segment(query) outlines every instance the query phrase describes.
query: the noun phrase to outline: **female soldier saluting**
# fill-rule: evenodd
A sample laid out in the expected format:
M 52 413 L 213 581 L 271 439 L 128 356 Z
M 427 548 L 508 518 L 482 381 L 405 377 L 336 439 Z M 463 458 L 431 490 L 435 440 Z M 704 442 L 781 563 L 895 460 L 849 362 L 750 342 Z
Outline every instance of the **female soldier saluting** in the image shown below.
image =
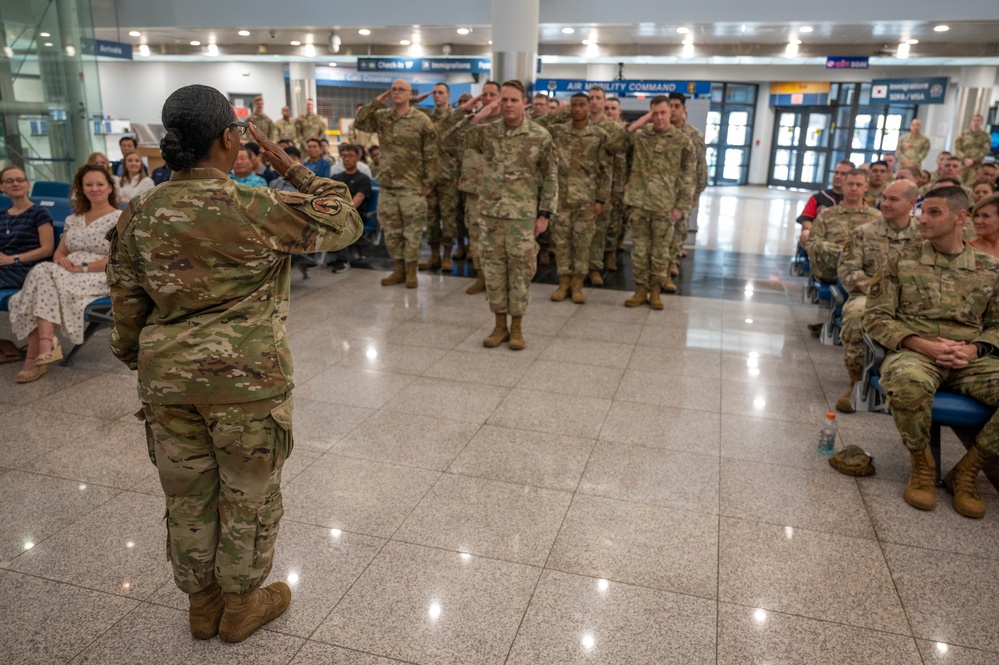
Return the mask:
M 167 503 L 168 552 L 177 586 L 190 596 L 190 629 L 195 638 L 206 639 L 218 634 L 224 641 L 239 642 L 284 611 L 290 600 L 290 589 L 281 581 L 260 589 L 270 570 L 282 507 L 280 483 L 282 465 L 292 450 L 292 365 L 285 325 L 289 308 L 291 255 L 340 249 L 358 240 L 363 225 L 344 184 L 317 177 L 297 164 L 253 126 L 237 122 L 233 108 L 219 90 L 193 84 L 175 91 L 165 102 L 161 118 L 167 133 L 161 144 L 162 155 L 174 174 L 170 180 L 133 199 L 108 237 L 112 243 L 107 272 L 116 324 L 110 342 L 114 354 L 137 373 L 150 456 L 159 472 Z M 239 186 L 228 177 L 247 127 L 280 174 L 301 193 Z

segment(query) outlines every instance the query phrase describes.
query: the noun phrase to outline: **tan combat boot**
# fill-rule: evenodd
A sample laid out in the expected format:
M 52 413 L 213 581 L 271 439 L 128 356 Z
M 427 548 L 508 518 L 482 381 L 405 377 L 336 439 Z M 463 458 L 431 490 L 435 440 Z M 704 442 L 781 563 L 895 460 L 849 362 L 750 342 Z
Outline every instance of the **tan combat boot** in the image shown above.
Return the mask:
M 507 328 L 506 313 L 495 313 L 495 326 L 493 331 L 483 341 L 483 346 L 489 348 L 494 348 L 498 346 L 509 339 L 510 333 Z
M 290 587 L 282 582 L 276 582 L 264 588 L 260 588 L 244 593 L 225 593 L 225 608 L 219 628 L 219 638 L 226 642 L 241 642 L 262 626 L 281 615 L 289 605 L 291 597 Z
M 445 273 L 450 273 L 453 269 L 452 257 L 453 243 L 449 242 L 444 244 L 443 255 L 440 268 Z
M 419 270 L 437 270 L 441 268 L 440 249 L 440 243 L 431 243 L 430 246 L 431 254 L 428 260 L 418 264 Z
M 976 484 L 977 475 L 992 456 L 987 453 L 975 444 L 950 472 L 945 475 L 944 482 L 945 486 L 953 495 L 952 505 L 955 511 L 966 517 L 979 519 L 986 515 L 986 506 L 979 493 Z
M 679 267 L 677 261 L 670 264 L 669 273 L 670 277 L 677 277 L 679 274 Z
M 418 288 L 418 279 L 417 270 L 418 266 L 417 262 L 414 261 L 410 262 L 406 262 L 405 284 L 406 288 Z
M 667 276 L 663 285 L 662 290 L 666 293 L 674 294 L 677 293 L 677 288 L 671 277 Z
M 856 384 L 860 381 L 861 377 L 860 373 L 850 369 L 850 385 L 844 394 L 839 397 L 835 404 L 835 409 L 843 413 L 854 413 L 855 409 L 852 403 L 852 397 Z
M 570 275 L 559 275 L 559 283 L 557 289 L 552 293 L 551 298 L 552 301 L 560 302 L 564 300 L 569 293 L 570 285 Z
M 663 310 L 663 304 L 660 297 L 661 287 L 660 283 L 653 283 L 650 288 L 649 295 L 649 304 L 652 310 Z
M 511 326 L 509 336 L 509 348 L 512 350 L 522 350 L 527 346 L 522 334 L 522 322 L 523 316 L 511 316 Z
M 466 242 L 465 244 L 464 238 L 457 238 L 457 248 L 452 255 L 452 259 L 458 261 L 462 261 L 466 259 L 467 255 Z
M 481 270 L 478 270 L 476 280 L 473 284 L 466 289 L 466 294 L 470 294 L 470 295 L 482 293 L 486 290 L 484 274 Z
M 189 595 L 189 623 L 190 631 L 193 637 L 200 640 L 209 639 L 219 634 L 219 627 L 225 607 L 224 595 L 220 587 L 213 582 L 212 586 L 199 592 Z
M 585 293 L 583 291 L 583 284 L 585 276 L 583 275 L 573 275 L 571 278 L 571 298 L 573 303 L 580 304 L 585 303 L 586 299 Z
M 595 270 L 591 270 L 588 275 L 591 285 L 596 286 L 603 286 L 603 282 L 602 277 L 599 271 Z
M 625 307 L 637 307 L 646 303 L 647 302 L 648 294 L 647 287 L 640 285 L 636 285 L 636 290 L 633 296 L 625 301 Z
M 616 260 L 616 252 L 612 250 L 605 253 L 604 263 L 605 265 L 605 269 L 609 271 L 617 271 Z
M 903 493 L 904 500 L 910 505 L 918 509 L 929 511 L 934 509 L 936 504 L 935 483 L 935 462 L 930 449 L 928 445 L 922 450 L 918 452 L 909 451 L 911 460 L 912 468 L 908 482 Z
M 397 284 L 404 283 L 406 279 L 406 266 L 404 260 L 395 260 L 395 264 L 394 271 L 380 281 L 383 286 L 389 286 Z

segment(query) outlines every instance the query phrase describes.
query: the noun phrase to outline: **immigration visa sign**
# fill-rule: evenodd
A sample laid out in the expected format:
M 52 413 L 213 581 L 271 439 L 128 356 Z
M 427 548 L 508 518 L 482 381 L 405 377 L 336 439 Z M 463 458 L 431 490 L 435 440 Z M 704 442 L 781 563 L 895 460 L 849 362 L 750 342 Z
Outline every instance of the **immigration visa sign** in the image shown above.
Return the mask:
M 948 77 L 934 77 L 932 78 L 880 79 L 872 81 L 871 96 L 872 102 L 882 101 L 891 104 L 901 103 L 920 104 L 944 104 L 948 81 Z

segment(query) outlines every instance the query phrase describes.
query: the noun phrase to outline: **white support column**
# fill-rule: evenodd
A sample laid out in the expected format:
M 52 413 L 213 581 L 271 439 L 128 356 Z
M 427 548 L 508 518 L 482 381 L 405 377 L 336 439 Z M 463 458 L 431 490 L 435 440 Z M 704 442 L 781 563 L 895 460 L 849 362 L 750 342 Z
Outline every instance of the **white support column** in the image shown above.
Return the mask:
M 290 105 L 293 118 L 305 113 L 305 104 L 307 98 L 316 99 L 316 87 L 315 64 L 311 62 L 294 62 L 289 64 L 290 86 Z
M 491 78 L 499 82 L 512 79 L 519 79 L 530 89 L 536 78 L 536 66 L 539 19 L 539 0 L 492 0 L 491 8 L 492 52 Z

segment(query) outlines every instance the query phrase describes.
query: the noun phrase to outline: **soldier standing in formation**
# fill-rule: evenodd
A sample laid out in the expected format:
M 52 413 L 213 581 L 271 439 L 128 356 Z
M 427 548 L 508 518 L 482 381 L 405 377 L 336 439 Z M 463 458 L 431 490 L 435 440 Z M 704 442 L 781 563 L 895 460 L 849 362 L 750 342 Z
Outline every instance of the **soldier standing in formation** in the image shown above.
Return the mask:
M 396 79 L 390 88 L 359 111 L 354 125 L 361 131 L 377 132 L 384 146 L 379 172 L 380 192 L 378 206 L 378 217 L 383 229 L 387 249 L 395 264 L 394 271 L 380 282 L 386 286 L 403 283 L 409 288 L 418 287 L 417 270 L 423 233 L 427 225 L 427 199 L 436 184 L 438 176 L 438 136 L 431 119 L 411 106 L 412 88 L 406 80 Z M 383 108 L 391 95 L 392 108 Z
M 301 149 L 305 149 L 307 140 L 314 139 L 320 141 L 326 138 L 326 132 L 327 126 L 325 118 L 315 113 L 315 101 L 310 98 L 306 100 L 306 112 L 295 119 L 295 123 L 298 139 Z
M 249 127 L 274 168 L 300 191 L 296 193 L 240 186 L 228 177 L 247 125 L 238 121 L 226 97 L 213 88 L 192 84 L 173 93 L 164 103 L 162 153 L 174 174 L 171 180 L 132 199 L 109 236 L 111 247 L 107 269 L 115 326 L 109 340 L 114 355 L 137 373 L 150 458 L 156 466 L 166 499 L 167 549 L 176 585 L 189 596 L 189 627 L 194 638 L 239 642 L 286 610 L 292 593 L 282 581 L 261 588 L 271 569 L 274 545 L 283 511 L 280 483 L 283 464 L 292 450 L 292 365 L 285 324 L 289 312 L 291 255 L 339 249 L 355 242 L 363 228 L 345 185 L 317 177 L 291 159 L 255 127 Z
M 295 122 L 292 118 L 290 107 L 284 105 L 281 110 L 283 116 L 274 123 L 276 134 L 275 142 L 290 141 L 297 145 L 302 142 L 299 140 L 298 131 Z
M 992 408 L 999 405 L 999 259 L 976 250 L 961 239 L 970 204 L 964 189 L 955 185 L 932 190 L 925 198 L 919 223 L 922 241 L 888 257 L 884 268 L 871 283 L 863 321 L 866 332 L 889 351 L 881 367 L 880 381 L 890 401 L 892 418 L 910 455 L 911 473 L 903 494 L 904 500 L 919 510 L 932 510 L 936 507 L 935 461 L 929 447 L 934 394 L 942 388 L 974 399 Z M 943 480 L 953 497 L 952 506 L 959 514 L 972 518 L 983 518 L 987 510 L 975 483 L 978 474 L 986 463 L 999 453 L 999 410 L 977 435 L 976 442 Z
M 264 112 L 264 101 L 262 96 L 258 95 L 253 99 L 253 113 L 249 116 L 248 121 L 252 123 L 270 140 L 276 142 L 278 139 L 278 132 L 275 123 Z
M 571 300 L 578 304 L 585 302 L 583 283 L 588 271 L 592 239 L 595 229 L 596 220 L 610 196 L 610 176 L 606 154 L 606 134 L 589 123 L 589 96 L 584 93 L 575 93 L 570 100 L 571 123 L 553 123 L 549 128 L 557 152 L 559 198 L 558 211 L 553 220 L 551 232 L 555 248 L 559 286 L 550 299 L 562 302 L 571 290 Z
M 839 280 L 848 294 L 848 300 L 843 304 L 841 338 L 843 343 L 844 361 L 850 380 L 850 388 L 836 401 L 835 408 L 843 413 L 853 413 L 852 393 L 862 374 L 866 345 L 863 339 L 861 323 L 871 280 L 884 266 L 889 255 L 895 254 L 909 244 L 919 240 L 919 225 L 910 217 L 920 192 L 914 182 L 898 181 L 886 187 L 883 193 L 879 219 L 855 228 L 849 241 L 843 249 L 837 270 Z
M 961 180 L 966 187 L 975 182 L 978 167 L 982 165 L 983 159 L 991 152 L 991 136 L 983 129 L 984 119 L 979 113 L 972 117 L 970 128 L 959 135 L 955 142 L 954 156 L 962 160 L 963 171 Z
M 522 321 L 530 299 L 529 287 L 536 270 L 537 243 L 534 238 L 545 230 L 558 202 L 558 172 L 555 151 L 550 134 L 526 117 L 526 93 L 522 82 L 513 80 L 502 84 L 499 104 L 502 121 L 477 125 L 467 136 L 468 149 L 481 156 L 483 166 L 482 183 L 479 193 L 479 210 L 481 229 L 481 255 L 490 307 L 496 318 L 494 330 L 482 343 L 487 347 L 496 347 L 508 340 L 510 349 L 519 350 L 526 346 L 522 333 Z
M 604 269 L 612 272 L 617 270 L 617 253 L 623 250 L 623 239 L 627 229 L 627 220 L 626 209 L 623 203 L 624 189 L 628 178 L 629 170 L 628 150 L 615 154 L 613 167 L 610 200 L 610 211 L 608 215 L 608 225 L 605 242 Z M 615 97 L 605 99 L 605 113 L 608 118 L 625 128 L 628 124 L 623 120 L 619 99 Z
M 431 253 L 429 261 L 419 263 L 419 270 L 441 270 L 449 274 L 453 267 L 451 259 L 454 241 L 457 234 L 458 206 L 457 168 L 458 162 L 456 151 L 447 149 L 442 141 L 439 152 L 439 177 L 433 191 L 428 198 L 428 223 L 427 238 Z M 434 110 L 416 107 L 431 119 L 438 134 L 441 134 L 445 120 L 451 116 L 453 111 L 450 105 L 450 87 L 445 83 L 438 83 L 433 86 L 431 93 L 434 101 Z M 420 102 L 426 97 L 426 93 L 415 99 Z
M 690 139 L 694 147 L 695 177 L 695 190 L 691 210 L 684 213 L 683 217 L 675 224 L 672 247 L 672 259 L 669 276 L 674 277 L 679 274 L 679 262 L 683 255 L 683 245 L 688 233 L 690 214 L 697 203 L 708 182 L 706 159 L 706 146 L 703 134 L 686 120 L 686 110 L 685 103 L 687 98 L 683 93 L 673 92 L 668 95 L 670 102 L 670 125 L 684 132 Z
M 628 208 L 628 217 L 633 240 L 632 259 L 636 291 L 624 304 L 630 308 L 648 303 L 653 309 L 662 310 L 661 289 L 677 290 L 669 275 L 673 231 L 676 223 L 691 206 L 695 190 L 693 160 L 693 144 L 683 132 L 670 126 L 669 98 L 659 94 L 651 100 L 649 112 L 629 126 L 633 155 L 633 167 L 625 192 L 624 203 Z
M 355 145 L 361 146 L 370 151 L 371 147 L 380 145 L 377 133 L 361 131 L 356 126 L 356 115 L 355 120 L 348 131 L 348 143 Z M 363 108 L 364 104 L 358 104 L 355 111 L 359 112 Z
M 921 133 L 922 124 L 919 119 L 913 119 L 910 124 L 910 132 L 899 137 L 896 151 L 896 155 L 899 166 L 909 166 L 922 167 L 922 162 L 926 157 L 930 149 L 930 140 Z

